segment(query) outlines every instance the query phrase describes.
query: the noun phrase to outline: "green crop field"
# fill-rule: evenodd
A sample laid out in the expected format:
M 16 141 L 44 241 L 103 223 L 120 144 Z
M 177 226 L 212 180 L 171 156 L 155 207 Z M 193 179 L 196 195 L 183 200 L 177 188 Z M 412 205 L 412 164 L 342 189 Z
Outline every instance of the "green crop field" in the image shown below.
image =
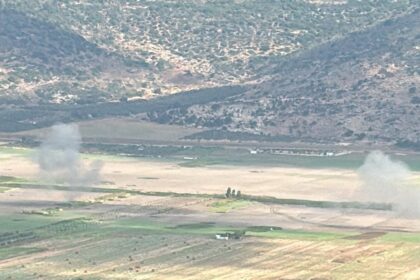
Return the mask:
M 418 234 L 402 233 L 389 233 L 373 239 L 367 239 L 362 243 L 356 238 L 359 233 L 325 232 L 312 232 L 265 227 L 232 227 L 211 223 L 181 224 L 177 225 L 158 222 L 147 218 L 131 218 L 102 222 L 90 217 L 68 219 L 69 214 L 62 213 L 55 217 L 41 217 L 34 215 L 17 215 L 13 217 L 1 217 L 2 227 L 0 253 L 0 265 L 9 264 L 1 270 L 5 279 L 32 279 L 36 278 L 59 279 L 103 279 L 107 277 L 111 279 L 147 279 L 184 277 L 194 279 L 193 275 L 205 267 L 214 274 L 203 276 L 206 280 L 219 273 L 215 272 L 217 267 L 223 267 L 225 275 L 248 275 L 254 277 L 262 276 L 257 267 L 264 267 L 268 257 L 279 265 L 268 268 L 274 276 L 292 272 L 323 274 L 327 267 L 333 268 L 330 274 L 335 279 L 349 279 L 352 269 L 372 269 L 371 280 L 398 271 L 397 267 L 380 270 L 374 270 L 379 266 L 366 267 L 369 263 L 373 264 L 382 255 L 388 255 L 387 259 L 383 259 L 384 264 L 394 265 L 401 253 L 405 254 L 405 267 L 413 269 L 420 257 L 415 252 L 420 249 L 420 239 Z M 215 240 L 214 234 L 240 232 L 242 236 L 240 240 L 222 241 Z M 247 262 L 253 262 L 253 268 L 240 267 L 234 268 L 231 264 L 243 264 Z M 14 235 L 14 241 L 4 245 L 5 240 L 10 240 L 10 234 Z M 313 264 L 311 269 L 303 265 Z M 21 261 L 12 262 L 19 256 Z M 17 228 L 16 220 L 21 221 Z M 353 279 L 363 279 L 357 276 Z M 330 263 L 325 267 L 324 262 Z M 292 269 L 287 273 L 286 268 Z M 314 252 L 311 248 L 317 248 Z

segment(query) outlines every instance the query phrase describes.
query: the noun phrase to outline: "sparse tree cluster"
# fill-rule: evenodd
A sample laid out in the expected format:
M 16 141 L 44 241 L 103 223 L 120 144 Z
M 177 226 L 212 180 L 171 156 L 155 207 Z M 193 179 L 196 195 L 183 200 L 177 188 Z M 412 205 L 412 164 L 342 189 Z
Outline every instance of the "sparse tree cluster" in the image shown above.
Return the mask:
M 232 187 L 228 187 L 225 194 L 226 198 L 241 198 L 242 195 L 240 190 L 236 190 L 231 188 Z

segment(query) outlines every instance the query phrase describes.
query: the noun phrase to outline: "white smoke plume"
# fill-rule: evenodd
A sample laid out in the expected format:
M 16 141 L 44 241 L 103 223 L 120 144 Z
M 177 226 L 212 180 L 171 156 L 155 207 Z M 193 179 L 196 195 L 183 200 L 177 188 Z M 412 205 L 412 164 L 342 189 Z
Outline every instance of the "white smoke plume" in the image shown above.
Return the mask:
M 98 161 L 92 162 L 88 167 L 83 163 L 80 156 L 81 136 L 77 125 L 67 124 L 60 124 L 52 127 L 39 147 L 37 155 L 37 160 L 40 171 L 40 174 L 43 180 L 56 183 L 60 183 L 69 185 L 86 186 L 91 185 L 98 182 L 102 163 Z
M 392 203 L 393 209 L 398 215 L 408 217 L 416 217 L 420 216 L 420 189 L 411 184 L 409 180 L 412 175 L 412 173 L 407 165 L 400 161 L 394 160 L 380 151 L 374 151 L 367 156 L 363 165 L 359 168 L 358 173 L 363 183 L 359 194 L 366 200 L 377 202 Z

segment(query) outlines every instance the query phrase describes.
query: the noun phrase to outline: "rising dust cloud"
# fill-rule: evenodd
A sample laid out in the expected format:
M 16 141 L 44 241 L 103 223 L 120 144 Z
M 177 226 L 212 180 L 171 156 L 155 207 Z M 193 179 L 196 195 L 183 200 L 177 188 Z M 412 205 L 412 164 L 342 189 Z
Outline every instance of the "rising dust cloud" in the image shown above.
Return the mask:
M 362 181 L 362 185 L 359 194 L 363 200 L 377 202 L 392 203 L 393 209 L 398 215 L 408 217 L 420 217 L 420 189 L 412 185 L 409 180 L 412 175 L 412 173 L 407 165 L 400 161 L 394 160 L 380 151 L 374 151 L 367 156 L 364 163 L 358 170 L 358 175 Z
M 100 178 L 100 173 L 102 166 L 102 162 L 96 160 L 87 166 L 82 162 L 80 154 L 81 136 L 77 125 L 69 124 L 60 124 L 52 127 L 39 147 L 37 155 L 37 162 L 39 167 L 41 179 L 45 181 L 76 186 L 89 186 L 98 182 Z

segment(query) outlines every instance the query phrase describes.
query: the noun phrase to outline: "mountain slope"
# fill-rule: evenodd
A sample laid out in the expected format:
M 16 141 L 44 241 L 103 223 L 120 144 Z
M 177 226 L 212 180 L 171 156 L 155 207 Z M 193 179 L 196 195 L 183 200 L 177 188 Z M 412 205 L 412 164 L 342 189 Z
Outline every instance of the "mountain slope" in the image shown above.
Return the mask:
M 258 1 L 254 0 L 224 1 L 191 0 L 169 1 L 164 0 L 144 1 L 131 0 L 123 1 L 101 1 L 1 0 L 0 5 L 4 25 L 0 26 L 4 40 L 10 44 L 27 42 L 26 46 L 16 56 L 8 51 L 0 50 L 0 97 L 23 98 L 26 102 L 61 103 L 108 101 L 122 99 L 147 99 L 193 89 L 258 82 L 267 78 L 263 71 L 277 60 L 309 49 L 324 42 L 344 36 L 350 32 L 362 30 L 379 22 L 405 13 L 415 6 L 415 1 L 393 1 L 373 0 L 359 1 L 301 0 L 285 1 L 281 0 Z M 43 61 L 34 65 L 34 55 L 48 63 L 44 65 Z M 76 46 L 88 49 L 79 51 Z
M 112 98 L 112 93 L 107 89 L 110 79 L 116 79 L 122 75 L 132 75 L 133 71 L 141 72 L 145 70 L 141 63 L 126 59 L 120 55 L 108 51 L 86 40 L 82 36 L 64 30 L 51 24 L 12 10 L 0 9 L 0 97 L 12 99 L 19 97 L 26 98 L 32 102 L 85 102 L 90 99 L 96 102 Z
M 226 131 L 267 135 L 274 137 L 285 136 L 306 140 L 335 142 L 346 141 L 403 141 L 420 142 L 420 97 L 418 88 L 420 81 L 420 10 L 418 9 L 401 17 L 383 22 L 365 31 L 352 33 L 344 38 L 330 42 L 279 62 L 265 70 L 265 74 L 274 77 L 270 80 L 256 85 L 246 93 L 229 100 L 153 113 L 148 115 L 151 120 L 180 124 L 206 127 Z M 209 133 L 213 138 L 227 133 Z
M 357 141 L 402 143 L 408 145 L 419 142 L 419 50 L 419 1 L 347 0 L 330 0 L 256 1 L 252 0 L 218 1 L 197 0 L 183 1 L 152 0 L 148 1 L 98 1 L 2 0 L 0 6 L 0 110 L 8 121 L 2 126 L 9 131 L 45 126 L 53 121 L 69 121 L 106 116 L 146 114 L 150 121 L 205 127 L 210 131 L 192 137 L 216 138 L 289 140 L 298 139 L 306 141 L 329 142 Z M 240 84 L 240 91 L 217 98 L 203 99 L 191 93 L 191 102 L 184 103 L 163 99 L 166 106 L 156 106 L 150 111 L 142 100 L 162 97 L 192 89 L 206 93 L 209 86 L 214 94 Z M 86 103 L 92 104 L 95 112 L 89 112 Z M 42 111 L 49 107 L 54 117 Z M 112 113 L 105 108 L 120 108 Z

